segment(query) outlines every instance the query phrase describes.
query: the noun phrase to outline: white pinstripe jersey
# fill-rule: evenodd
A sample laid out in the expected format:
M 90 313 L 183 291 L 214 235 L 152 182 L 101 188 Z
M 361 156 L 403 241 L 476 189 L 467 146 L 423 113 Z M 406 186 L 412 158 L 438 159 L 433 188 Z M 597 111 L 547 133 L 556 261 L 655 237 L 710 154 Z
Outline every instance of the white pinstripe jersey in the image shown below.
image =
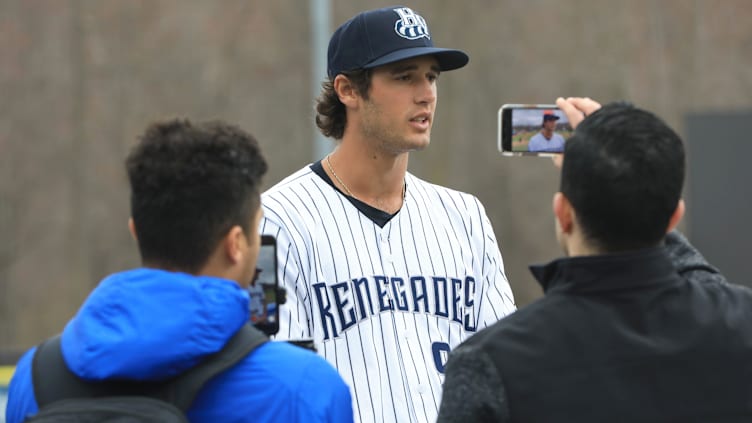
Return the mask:
M 287 291 L 287 302 L 280 309 L 280 331 L 276 339 L 313 338 L 318 352 L 334 365 L 351 388 L 356 422 L 435 422 L 440 403 L 443 368 L 449 351 L 478 330 L 491 324 L 515 309 L 512 293 L 504 272 L 502 258 L 490 223 L 480 202 L 473 196 L 425 182 L 408 173 L 406 177 L 406 196 L 402 209 L 382 227 L 367 217 L 327 180 L 305 167 L 262 194 L 264 217 L 261 223 L 261 233 L 277 236 L 279 276 Z

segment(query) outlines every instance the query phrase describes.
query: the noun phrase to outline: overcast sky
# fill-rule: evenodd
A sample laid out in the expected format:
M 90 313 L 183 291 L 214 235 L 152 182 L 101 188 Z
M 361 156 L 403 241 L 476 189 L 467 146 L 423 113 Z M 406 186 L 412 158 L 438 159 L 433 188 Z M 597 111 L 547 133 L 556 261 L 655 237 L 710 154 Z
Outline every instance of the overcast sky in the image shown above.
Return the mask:
M 552 109 L 516 109 L 513 111 L 512 122 L 512 126 L 536 126 L 541 125 L 544 111 Z M 553 110 L 556 115 L 560 117 L 558 124 L 567 123 L 569 122 L 563 112 L 557 109 L 553 109 Z

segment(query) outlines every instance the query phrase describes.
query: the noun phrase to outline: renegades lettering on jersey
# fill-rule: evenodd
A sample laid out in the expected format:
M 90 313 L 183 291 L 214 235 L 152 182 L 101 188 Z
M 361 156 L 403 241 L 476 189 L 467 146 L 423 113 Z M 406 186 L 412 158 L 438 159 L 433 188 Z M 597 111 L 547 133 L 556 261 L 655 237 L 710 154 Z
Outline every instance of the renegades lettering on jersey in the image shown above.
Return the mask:
M 446 318 L 463 325 L 464 329 L 470 333 L 478 330 L 473 311 L 476 286 L 476 280 L 471 276 L 467 276 L 463 279 L 436 276 L 430 277 L 414 276 L 407 279 L 396 276 L 383 276 L 382 275 L 329 284 L 321 282 L 312 285 L 318 307 L 325 340 L 339 337 L 342 332 L 353 326 L 359 321 L 385 311 L 392 311 L 418 313 L 426 313 Z

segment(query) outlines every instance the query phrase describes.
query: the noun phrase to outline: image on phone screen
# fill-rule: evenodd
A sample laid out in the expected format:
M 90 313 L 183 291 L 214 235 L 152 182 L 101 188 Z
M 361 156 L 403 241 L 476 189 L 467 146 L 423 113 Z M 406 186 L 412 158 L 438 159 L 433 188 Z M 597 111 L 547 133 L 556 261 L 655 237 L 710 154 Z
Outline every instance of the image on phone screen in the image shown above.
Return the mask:
M 278 285 L 276 255 L 276 240 L 273 236 L 263 235 L 257 263 L 255 275 L 248 288 L 250 299 L 250 321 L 254 326 L 268 335 L 274 335 L 279 329 L 279 316 Z
M 506 104 L 499 111 L 499 148 L 502 153 L 512 153 L 509 155 L 546 155 L 562 153 L 564 148 L 565 140 L 571 136 L 573 130 L 565 114 L 554 105 L 518 105 Z

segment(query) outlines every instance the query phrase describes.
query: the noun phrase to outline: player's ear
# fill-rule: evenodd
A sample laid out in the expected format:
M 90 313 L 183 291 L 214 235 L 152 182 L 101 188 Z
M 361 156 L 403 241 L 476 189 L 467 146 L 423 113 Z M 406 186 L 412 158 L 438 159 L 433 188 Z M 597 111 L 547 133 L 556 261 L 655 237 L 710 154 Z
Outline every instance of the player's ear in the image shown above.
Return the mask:
M 666 231 L 667 233 L 673 230 L 678 224 L 681 220 L 684 214 L 685 210 L 685 204 L 683 199 L 680 199 L 675 210 L 670 218 L 668 226 Z
M 349 78 L 344 75 L 340 74 L 335 77 L 333 83 L 333 87 L 338 96 L 339 100 L 347 107 L 355 107 L 360 96 L 356 87 L 352 83 Z
M 554 194 L 552 207 L 555 217 L 561 231 L 567 234 L 571 233 L 573 228 L 574 212 L 571 203 L 563 193 L 559 192 Z

